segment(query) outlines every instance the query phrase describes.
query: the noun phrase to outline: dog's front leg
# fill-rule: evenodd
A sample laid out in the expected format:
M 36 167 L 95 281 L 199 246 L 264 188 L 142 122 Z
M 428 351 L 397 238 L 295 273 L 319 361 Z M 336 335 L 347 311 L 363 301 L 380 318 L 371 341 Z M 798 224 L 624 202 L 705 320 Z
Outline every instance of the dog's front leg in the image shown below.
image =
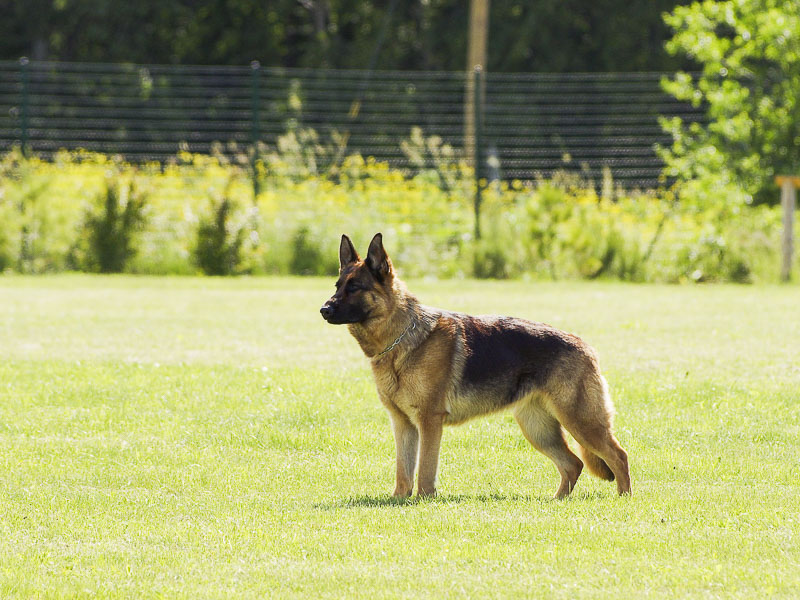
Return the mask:
M 436 496 L 436 484 L 440 447 L 445 414 L 431 414 L 420 417 L 420 437 L 419 466 L 418 496 Z
M 417 429 L 405 415 L 398 411 L 390 411 L 392 425 L 396 446 L 396 485 L 393 495 L 397 497 L 410 496 L 412 492 L 416 467 L 419 442 L 419 434 Z

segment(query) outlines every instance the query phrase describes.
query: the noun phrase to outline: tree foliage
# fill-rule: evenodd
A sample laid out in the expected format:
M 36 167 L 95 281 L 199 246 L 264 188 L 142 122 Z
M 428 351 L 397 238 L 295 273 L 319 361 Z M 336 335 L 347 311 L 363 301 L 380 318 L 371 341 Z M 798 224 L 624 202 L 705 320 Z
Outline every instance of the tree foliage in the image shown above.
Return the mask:
M 676 98 L 707 107 L 709 125 L 685 124 L 676 118 L 665 123 L 676 139 L 667 156 L 673 176 L 715 183 L 717 187 L 734 187 L 743 191 L 745 200 L 776 201 L 778 196 L 773 183 L 775 174 L 797 174 L 800 167 L 800 7 L 797 0 L 732 0 L 721 2 L 707 0 L 676 9 L 664 18 L 675 33 L 667 45 L 669 53 L 685 55 L 702 65 L 702 71 L 694 75 L 682 72 L 664 85 Z
M 462 0 L 189 0 L 25 0 L 0 0 L 0 58 L 15 59 L 24 54 L 34 59 L 192 64 L 247 64 L 256 58 L 264 66 L 352 68 L 411 69 L 463 69 L 466 57 L 469 3 Z M 659 16 L 683 0 L 544 0 L 534 3 L 517 0 L 491 0 L 488 68 L 493 71 L 535 71 L 660 70 L 681 65 L 680 60 L 667 55 L 662 48 L 669 31 Z

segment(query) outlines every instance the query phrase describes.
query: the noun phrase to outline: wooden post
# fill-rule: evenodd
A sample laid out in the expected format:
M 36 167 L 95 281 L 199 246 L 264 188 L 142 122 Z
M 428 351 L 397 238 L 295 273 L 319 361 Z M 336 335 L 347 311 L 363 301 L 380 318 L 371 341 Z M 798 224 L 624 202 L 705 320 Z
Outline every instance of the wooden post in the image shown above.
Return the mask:
M 464 145 L 465 157 L 468 164 L 474 167 L 476 166 L 476 152 L 474 136 L 475 128 L 475 94 L 485 94 L 485 79 L 481 79 L 481 89 L 475 90 L 475 68 L 481 68 L 485 74 L 487 70 L 487 50 L 490 0 L 470 0 L 468 43 L 465 79 L 464 130 Z
M 781 199 L 783 220 L 782 254 L 783 258 L 782 262 L 781 277 L 781 281 L 788 282 L 791 278 L 791 271 L 793 251 L 794 210 L 796 202 L 796 190 L 800 185 L 800 177 L 794 176 L 778 176 L 774 179 L 781 188 Z

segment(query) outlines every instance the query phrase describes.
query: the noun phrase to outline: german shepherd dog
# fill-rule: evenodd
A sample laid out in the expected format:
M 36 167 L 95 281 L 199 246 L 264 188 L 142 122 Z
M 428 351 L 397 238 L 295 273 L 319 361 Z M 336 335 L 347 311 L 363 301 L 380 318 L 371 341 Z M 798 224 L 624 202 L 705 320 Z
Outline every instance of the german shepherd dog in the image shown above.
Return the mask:
M 632 493 L 627 454 L 612 433 L 613 406 L 593 349 L 577 337 L 543 324 L 516 318 L 492 316 L 477 317 L 424 306 L 406 288 L 395 273 L 378 232 L 371 241 L 366 258 L 362 261 L 349 238 L 343 234 L 339 250 L 340 270 L 335 293 L 319 310 L 327 323 L 346 324 L 370 361 L 380 399 L 390 414 L 396 446 L 396 477 L 395 496 L 410 496 L 418 469 L 418 496 L 435 496 L 440 444 L 444 425 L 460 424 L 471 418 L 509 408 L 530 444 L 553 461 L 562 477 L 554 498 L 565 498 L 573 489 L 584 465 L 597 477 L 616 482 L 619 495 Z M 582 461 L 572 452 L 565 438 L 565 429 L 579 442 Z

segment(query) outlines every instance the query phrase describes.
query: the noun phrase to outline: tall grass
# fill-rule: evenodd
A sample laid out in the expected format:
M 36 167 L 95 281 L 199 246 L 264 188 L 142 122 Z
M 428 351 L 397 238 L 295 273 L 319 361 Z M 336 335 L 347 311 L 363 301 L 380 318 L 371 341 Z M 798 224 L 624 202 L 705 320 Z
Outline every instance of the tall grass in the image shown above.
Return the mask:
M 673 191 L 622 194 L 606 182 L 600 196 L 589 182 L 565 178 L 534 183 L 496 182 L 487 186 L 481 212 L 483 239 L 474 241 L 473 184 L 468 169 L 442 159 L 438 168 L 407 173 L 359 156 L 346 157 L 334 172 L 319 174 L 307 167 L 302 178 L 276 154 L 259 166 L 260 194 L 254 197 L 248 172 L 221 157 L 181 154 L 171 164 L 133 166 L 104 155 L 61 152 L 50 163 L 11 152 L 0 164 L 0 269 L 24 272 L 47 272 L 83 267 L 68 257 L 77 240 L 86 237 L 86 217 L 109 177 L 147 189 L 147 204 L 142 209 L 142 225 L 123 267 L 128 273 L 181 274 L 204 272 L 267 274 L 323 274 L 334 270 L 338 237 L 345 232 L 363 243 L 378 230 L 384 233 L 396 263 L 412 276 L 575 279 L 611 278 L 632 281 L 676 282 L 705 281 L 774 281 L 779 276 L 780 216 L 777 208 L 736 204 L 722 197 L 700 203 L 684 196 L 678 202 Z M 210 268 L 197 252 L 210 260 L 214 247 L 228 268 Z M 219 227 L 219 198 L 225 198 L 224 224 Z M 220 240 L 208 247 L 215 231 Z

